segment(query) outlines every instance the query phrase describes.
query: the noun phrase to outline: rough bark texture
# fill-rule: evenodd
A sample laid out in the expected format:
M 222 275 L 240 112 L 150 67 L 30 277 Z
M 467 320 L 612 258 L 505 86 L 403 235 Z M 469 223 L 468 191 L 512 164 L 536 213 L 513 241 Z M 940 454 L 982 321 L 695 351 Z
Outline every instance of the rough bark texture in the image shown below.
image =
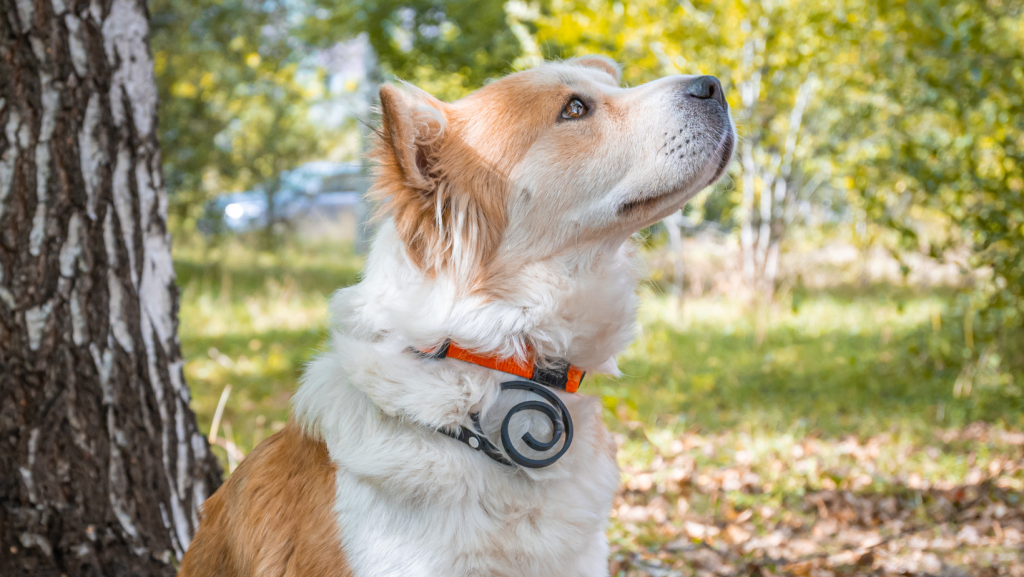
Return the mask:
M 165 220 L 166 206 L 156 134 L 156 92 L 148 46 L 148 13 L 143 0 L 0 0 L 0 469 L 0 575 L 172 575 L 197 524 L 197 508 L 220 482 L 220 471 L 191 414 L 177 335 L 177 297 Z

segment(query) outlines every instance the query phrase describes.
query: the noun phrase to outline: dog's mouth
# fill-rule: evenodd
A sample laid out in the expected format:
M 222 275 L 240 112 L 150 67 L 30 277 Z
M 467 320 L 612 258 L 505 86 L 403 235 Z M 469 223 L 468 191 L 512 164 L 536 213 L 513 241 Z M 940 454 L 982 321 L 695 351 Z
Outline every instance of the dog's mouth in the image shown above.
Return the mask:
M 731 160 L 735 144 L 735 135 L 730 130 L 718 148 L 719 160 L 713 175 L 705 184 L 696 189 L 688 186 L 672 190 L 668 192 L 622 203 L 617 207 L 617 215 L 621 216 L 654 207 L 666 199 L 688 192 L 695 193 L 714 183 L 723 175 Z
M 680 190 L 674 190 L 670 192 L 641 199 L 626 202 L 618 206 L 617 213 L 618 216 L 624 216 L 642 209 L 652 207 L 657 204 L 665 198 L 673 196 L 683 191 Z
M 727 134 L 726 141 L 720 146 L 720 159 L 714 175 L 704 187 L 705 188 L 716 182 L 724 173 L 732 157 L 735 144 L 735 138 L 734 133 L 730 130 Z

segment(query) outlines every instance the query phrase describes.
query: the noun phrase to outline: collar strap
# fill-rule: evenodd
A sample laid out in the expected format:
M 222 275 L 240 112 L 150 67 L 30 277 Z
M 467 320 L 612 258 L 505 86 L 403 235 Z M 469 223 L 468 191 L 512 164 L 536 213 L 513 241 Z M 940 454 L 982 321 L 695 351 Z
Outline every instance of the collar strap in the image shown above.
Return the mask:
M 576 393 L 585 375 L 585 371 L 562 360 L 556 361 L 547 367 L 538 366 L 533 360 L 521 361 L 514 359 L 503 359 L 489 355 L 479 355 L 457 345 L 450 340 L 446 340 L 440 347 L 426 352 L 420 353 L 427 357 L 437 359 L 452 358 L 510 374 L 547 386 L 564 390 L 570 393 Z
M 479 418 L 479 414 L 472 414 L 471 417 L 474 426 L 473 429 L 465 427 L 460 427 L 457 434 L 444 429 L 437 429 L 443 434 L 459 441 L 473 449 L 482 452 L 494 461 L 507 466 L 514 466 L 514 463 L 508 460 L 494 444 L 484 436 L 476 431 L 482 431 L 480 425 Z

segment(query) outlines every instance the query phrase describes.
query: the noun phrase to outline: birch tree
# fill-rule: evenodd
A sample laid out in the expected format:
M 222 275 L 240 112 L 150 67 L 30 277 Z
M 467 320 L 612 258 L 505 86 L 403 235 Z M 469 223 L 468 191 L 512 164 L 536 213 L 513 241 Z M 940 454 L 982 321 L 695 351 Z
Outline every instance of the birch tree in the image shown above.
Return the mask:
M 172 575 L 198 522 L 197 508 L 219 484 L 221 474 L 190 409 L 177 333 L 177 294 L 166 225 L 166 203 L 157 138 L 157 95 L 148 43 L 147 7 L 143 0 L 10 0 L 0 12 L 0 431 L 0 499 L 0 575 Z

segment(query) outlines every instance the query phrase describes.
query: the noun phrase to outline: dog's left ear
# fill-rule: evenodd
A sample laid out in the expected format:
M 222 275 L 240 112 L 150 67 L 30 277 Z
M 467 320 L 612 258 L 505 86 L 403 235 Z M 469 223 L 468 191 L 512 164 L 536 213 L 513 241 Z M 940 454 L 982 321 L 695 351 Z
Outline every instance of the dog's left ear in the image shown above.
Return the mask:
M 435 146 L 443 136 L 447 122 L 444 110 L 444 103 L 418 88 L 408 85 L 402 89 L 386 83 L 379 89 L 382 123 L 380 134 L 382 145 L 388 148 L 395 166 L 401 173 L 403 183 L 425 196 L 430 196 L 436 188 L 436 178 L 431 169 L 436 160 Z

